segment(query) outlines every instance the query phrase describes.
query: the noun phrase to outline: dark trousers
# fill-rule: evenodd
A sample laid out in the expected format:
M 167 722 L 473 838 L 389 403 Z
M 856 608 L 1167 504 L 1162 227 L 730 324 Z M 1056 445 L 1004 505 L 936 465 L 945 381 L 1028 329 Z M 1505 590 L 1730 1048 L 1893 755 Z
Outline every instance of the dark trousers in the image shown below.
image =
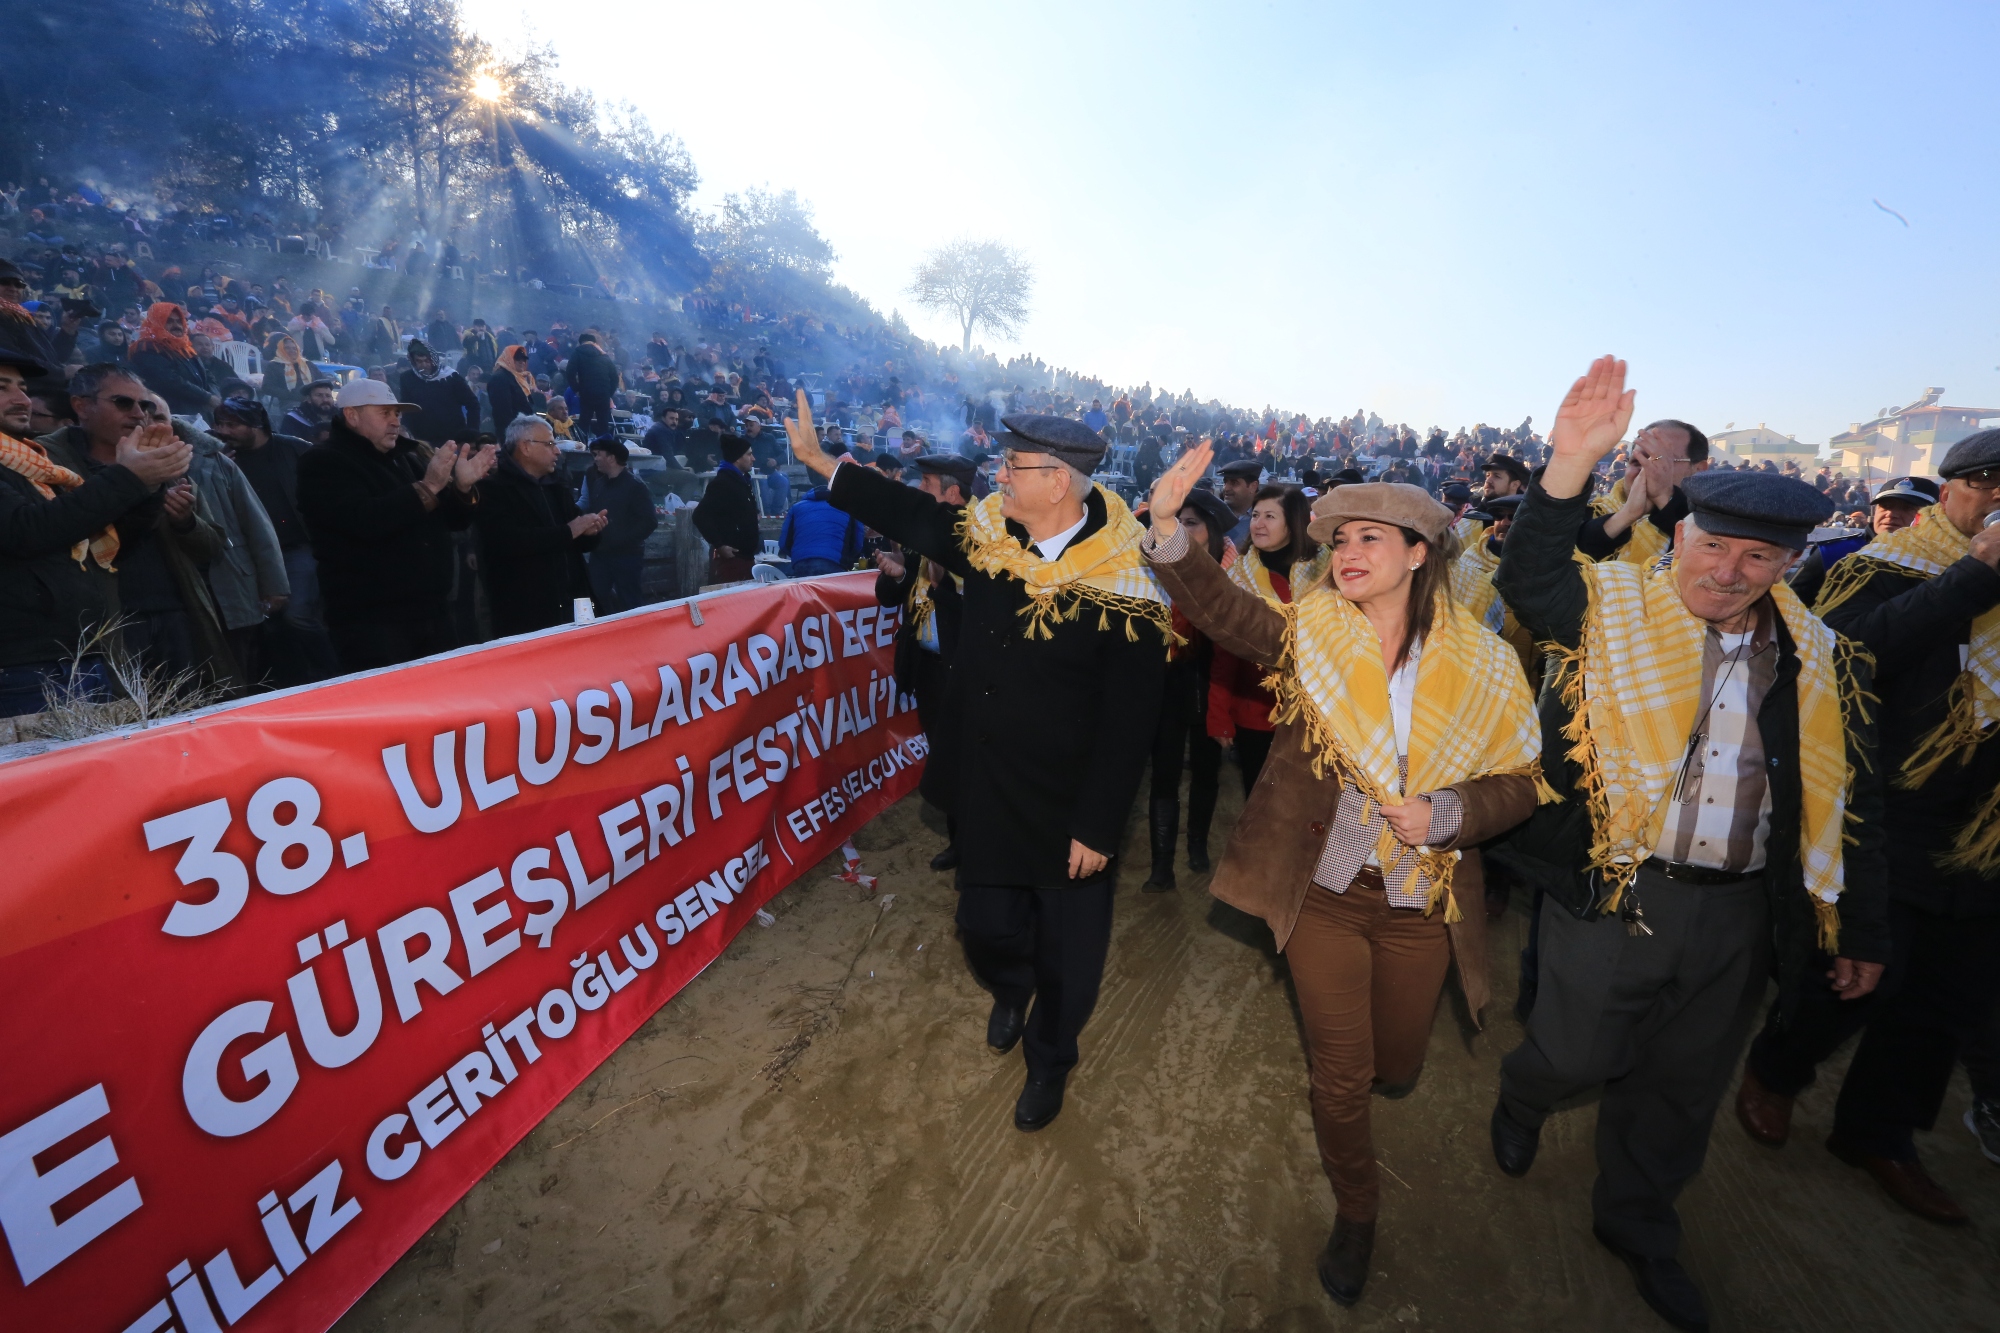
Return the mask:
M 1977 1101 L 2000 1105 L 2000 1000 L 1995 1000 L 1990 1018 L 1983 1031 L 1967 1037 L 1961 1044 L 1960 1056 L 1965 1065 L 1972 1093 Z
M 1240 726 L 1236 731 L 1235 745 L 1245 796 L 1249 797 L 1270 750 L 1274 733 L 1270 731 L 1262 731 Z
M 2000 993 L 2000 916 L 1963 919 L 1939 916 L 1893 900 L 1889 922 L 1894 953 L 1876 994 L 1854 1001 L 1840 1001 L 1823 979 L 1828 963 L 1821 957 L 1807 973 L 1793 1021 L 1780 1032 L 1774 1014 L 1751 1048 L 1748 1067 L 1775 1092 L 1794 1094 L 1813 1083 L 1817 1065 L 1857 1031 L 1865 1029 L 1836 1103 L 1835 1125 L 1842 1138 L 1863 1153 L 1905 1161 L 1916 1160 L 1913 1132 L 1933 1128 L 1962 1046 L 1977 1056 L 1992 1027 L 1996 991 Z
M 107 702 L 113 698 L 109 668 L 105 658 L 94 655 L 72 662 L 52 661 L 0 667 L 0 717 L 13 717 L 40 713 L 46 710 L 45 685 L 52 685 L 60 693 L 69 695 L 75 702 Z
M 1023 1047 L 1030 1078 L 1061 1078 L 1078 1062 L 1077 1039 L 1097 1001 L 1111 930 L 1114 877 L 1109 867 L 1093 879 L 1058 888 L 965 885 L 960 888 L 956 918 L 966 955 L 976 977 L 1001 1001 L 1020 1008 L 1032 1004 L 1025 1026 Z
M 631 609 L 642 604 L 640 585 L 644 552 L 635 550 L 627 552 L 592 551 L 588 558 L 588 569 L 596 613 L 601 615 Z
M 330 617 L 327 628 L 343 670 L 349 673 L 396 665 L 446 651 L 456 646 L 448 611 L 441 606 L 433 613 L 382 614 L 352 621 Z
M 1187 832 L 1190 846 L 1204 847 L 1217 797 L 1221 759 L 1221 744 L 1205 732 L 1205 693 L 1195 693 L 1199 678 L 1183 683 L 1175 678 L 1175 665 L 1169 664 L 1169 687 L 1164 693 L 1154 741 L 1150 798 L 1178 802 L 1184 762 L 1189 775 Z
M 1682 1234 L 1673 1201 L 1702 1165 L 1715 1112 L 1737 1062 L 1769 976 L 1769 912 L 1762 876 L 1726 886 L 1698 886 L 1642 870 L 1636 884 L 1652 934 L 1631 935 L 1616 914 L 1586 923 L 1550 899 L 1542 907 L 1539 993 L 1522 1044 L 1502 1061 L 1501 1101 L 1507 1113 L 1524 1127 L 1539 1127 L 1553 1106 L 1602 1083 L 1595 1142 L 1599 1173 L 1593 1193 L 1594 1220 L 1614 1241 L 1644 1256 L 1673 1257 Z
M 147 668 L 160 670 L 168 676 L 200 672 L 205 660 L 192 619 L 184 609 L 127 612 L 122 637 L 125 650 Z
M 577 434 L 581 439 L 588 441 L 602 435 L 610 435 L 612 428 L 612 402 L 609 395 L 601 398 L 579 395 L 579 412 L 577 420 Z

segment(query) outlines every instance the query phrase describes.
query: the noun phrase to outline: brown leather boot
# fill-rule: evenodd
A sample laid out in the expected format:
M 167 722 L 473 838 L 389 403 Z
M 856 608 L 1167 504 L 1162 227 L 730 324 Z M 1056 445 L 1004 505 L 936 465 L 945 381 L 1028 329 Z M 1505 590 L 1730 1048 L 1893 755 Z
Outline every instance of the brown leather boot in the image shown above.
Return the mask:
M 1844 1140 L 1837 1130 L 1827 1139 L 1827 1148 L 1844 1163 L 1866 1170 L 1892 1199 L 1920 1217 L 1945 1225 L 1968 1226 L 1970 1218 L 1948 1193 L 1932 1179 L 1919 1161 L 1891 1159 L 1862 1153 Z
M 1328 1296 L 1343 1307 L 1351 1307 L 1359 1300 L 1369 1273 L 1376 1222 L 1353 1222 L 1338 1216 L 1333 1230 L 1317 1262 L 1317 1275 Z
M 1771 1092 L 1761 1081 L 1746 1063 L 1735 1103 L 1736 1116 L 1755 1142 L 1774 1148 L 1783 1147 L 1788 1140 L 1794 1103 L 1794 1097 Z

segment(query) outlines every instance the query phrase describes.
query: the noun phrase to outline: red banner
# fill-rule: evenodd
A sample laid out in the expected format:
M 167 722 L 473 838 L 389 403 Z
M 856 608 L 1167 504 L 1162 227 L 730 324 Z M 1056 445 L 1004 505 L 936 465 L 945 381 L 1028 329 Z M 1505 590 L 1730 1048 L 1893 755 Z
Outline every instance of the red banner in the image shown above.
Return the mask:
M 871 574 L 749 589 L 647 610 L 216 710 L 193 718 L 0 766 L 0 1020 L 7 1072 L 0 1080 L 0 1222 L 13 1262 L 0 1265 L 0 1328 L 180 1332 L 324 1329 L 463 1193 L 635 1029 L 720 953 L 769 898 L 914 785 L 926 743 L 890 669 L 898 612 L 874 606 Z

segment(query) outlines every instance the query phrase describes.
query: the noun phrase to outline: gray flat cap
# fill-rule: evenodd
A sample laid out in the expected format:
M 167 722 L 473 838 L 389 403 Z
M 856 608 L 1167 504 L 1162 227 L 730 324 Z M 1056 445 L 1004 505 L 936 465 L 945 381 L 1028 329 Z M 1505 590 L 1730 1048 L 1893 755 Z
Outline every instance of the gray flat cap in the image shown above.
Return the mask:
M 1980 431 L 1959 441 L 1951 447 L 1938 467 L 1940 477 L 1948 479 L 1994 467 L 2000 467 L 2000 428 Z
M 1804 481 L 1778 474 L 1744 471 L 1696 472 L 1680 484 L 1696 522 L 1703 531 L 1714 535 L 1758 540 L 1803 551 L 1813 530 L 1826 522 L 1836 508 L 1832 501 Z
M 996 441 L 1002 450 L 1049 454 L 1085 473 L 1093 472 L 1109 446 L 1104 438 L 1081 422 L 1058 416 L 1019 414 L 1002 418 L 1003 432 Z

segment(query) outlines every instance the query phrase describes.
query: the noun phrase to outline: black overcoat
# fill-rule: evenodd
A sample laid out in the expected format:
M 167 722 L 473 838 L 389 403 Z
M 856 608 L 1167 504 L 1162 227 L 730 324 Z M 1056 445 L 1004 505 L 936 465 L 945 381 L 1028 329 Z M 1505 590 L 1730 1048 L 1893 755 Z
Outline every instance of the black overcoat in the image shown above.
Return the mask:
M 947 688 L 947 705 L 958 727 L 953 782 L 961 885 L 1061 887 L 1070 884 L 1067 868 L 1072 838 L 1101 854 L 1115 855 L 1150 752 L 1164 676 L 1166 639 L 1155 626 L 1134 621 L 1137 638 L 1127 637 L 1125 617 L 1111 613 L 1106 629 L 1088 602 L 1075 619 L 1055 622 L 1050 639 L 1026 637 L 1028 594 L 1018 578 L 973 570 L 956 533 L 960 511 L 862 465 L 839 466 L 830 487 L 833 504 L 885 535 L 965 578 L 961 632 Z M 1107 513 L 1100 492 L 1092 489 L 1080 541 L 1104 527 Z M 1010 521 L 1007 531 L 1026 546 L 1027 530 Z

